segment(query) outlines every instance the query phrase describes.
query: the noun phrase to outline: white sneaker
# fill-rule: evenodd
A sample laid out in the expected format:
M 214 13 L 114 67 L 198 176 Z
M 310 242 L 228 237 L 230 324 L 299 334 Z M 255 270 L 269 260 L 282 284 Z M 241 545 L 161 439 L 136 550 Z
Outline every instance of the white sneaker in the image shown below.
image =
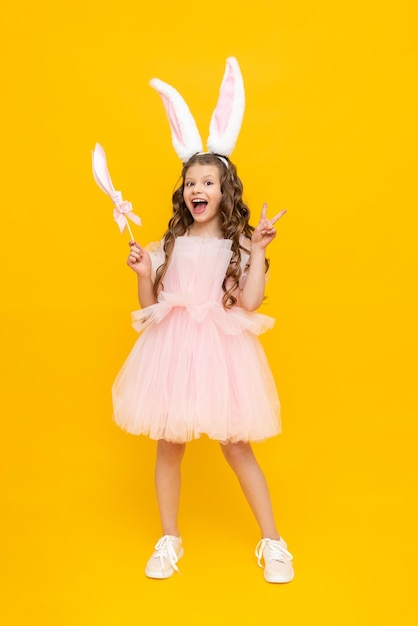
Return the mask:
M 275 540 L 264 538 L 256 545 L 255 554 L 258 560 L 258 565 L 263 568 L 261 561 L 262 557 L 264 561 L 264 577 L 267 582 L 274 583 L 287 583 L 294 579 L 294 570 L 291 562 L 293 557 L 287 549 L 287 544 L 283 539 Z
M 182 545 L 182 538 L 170 535 L 165 535 L 160 538 L 155 546 L 155 550 L 148 562 L 145 569 L 145 573 L 147 577 L 157 579 L 164 579 L 168 578 L 174 574 L 174 570 L 180 573 L 176 562 L 183 556 L 184 552 Z

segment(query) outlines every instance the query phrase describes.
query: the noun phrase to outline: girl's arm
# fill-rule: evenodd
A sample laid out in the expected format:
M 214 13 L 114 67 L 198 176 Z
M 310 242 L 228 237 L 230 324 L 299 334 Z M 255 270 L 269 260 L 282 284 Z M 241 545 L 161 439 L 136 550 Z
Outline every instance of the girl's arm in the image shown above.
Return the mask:
M 142 309 L 155 303 L 155 299 L 153 291 L 154 284 L 151 276 L 152 264 L 150 255 L 146 250 L 142 248 L 135 241 L 129 242 L 130 248 L 130 253 L 127 262 L 128 266 L 137 274 L 138 284 L 138 299 Z
M 251 241 L 251 252 L 248 273 L 243 288 L 240 293 L 239 298 L 239 304 L 247 310 L 252 311 L 256 310 L 261 304 L 264 298 L 265 288 L 265 266 L 266 248 L 272 242 L 276 235 L 275 222 L 287 211 L 282 211 L 269 220 L 267 217 L 267 204 L 264 204 L 262 210 L 260 221 L 253 233 Z
M 264 298 L 265 286 L 265 258 L 266 256 L 265 249 L 259 247 L 251 243 L 251 252 L 247 274 L 243 287 L 239 294 L 239 305 L 247 310 L 252 311 L 256 310 L 261 304 Z

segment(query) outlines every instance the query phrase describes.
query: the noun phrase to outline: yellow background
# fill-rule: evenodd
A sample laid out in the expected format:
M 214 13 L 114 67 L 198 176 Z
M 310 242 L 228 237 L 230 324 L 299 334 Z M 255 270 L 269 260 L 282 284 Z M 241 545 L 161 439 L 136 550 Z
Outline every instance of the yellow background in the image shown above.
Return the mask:
M 416 200 L 417 98 L 416 2 L 408 1 L 284 0 L 140 3 L 127 0 L 111 3 L 89 0 L 68 2 L 7 0 L 2 6 L 1 320 L 2 387 L 1 608 L 3 624 L 93 625 L 251 623 L 310 624 L 415 624 L 417 571 L 416 511 L 417 205 Z M 181 526 L 186 550 L 179 575 L 165 582 L 147 581 L 142 570 L 160 531 L 153 489 L 154 442 L 124 434 L 111 421 L 110 385 L 137 337 L 130 326 L 130 311 L 137 308 L 134 277 L 125 264 L 128 236 L 118 234 L 109 199 L 96 187 L 91 174 L 91 150 L 97 140 L 105 147 L 113 180 L 144 220 L 136 235 L 143 243 L 160 238 L 170 214 L 171 192 L 180 171 L 161 101 L 147 83 L 154 75 L 175 85 L 188 101 L 204 140 L 228 55 L 238 57 L 246 85 L 248 109 L 234 155 L 255 220 L 265 199 L 273 212 L 288 208 L 270 252 L 272 270 L 264 312 L 277 317 L 276 327 L 263 338 L 283 402 L 283 435 L 255 447 L 268 478 L 282 533 L 295 556 L 296 578 L 290 586 L 267 585 L 252 554 L 259 533 L 240 491 L 215 442 L 204 439 L 190 444 L 185 459 Z

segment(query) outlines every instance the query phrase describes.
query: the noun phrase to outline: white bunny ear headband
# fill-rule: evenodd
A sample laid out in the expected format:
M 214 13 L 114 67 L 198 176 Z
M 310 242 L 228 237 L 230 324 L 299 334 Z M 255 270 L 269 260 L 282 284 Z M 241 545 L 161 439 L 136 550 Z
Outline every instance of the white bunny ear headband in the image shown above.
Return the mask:
M 210 122 L 207 146 L 210 153 L 215 153 L 228 167 L 227 157 L 231 154 L 235 146 L 241 127 L 245 106 L 245 97 L 243 81 L 238 62 L 233 56 L 227 59 L 225 72 L 221 86 L 218 100 Z M 160 94 L 167 114 L 171 130 L 173 147 L 184 164 L 196 153 L 202 153 L 202 142 L 194 119 L 184 99 L 174 87 L 154 77 L 149 83 Z

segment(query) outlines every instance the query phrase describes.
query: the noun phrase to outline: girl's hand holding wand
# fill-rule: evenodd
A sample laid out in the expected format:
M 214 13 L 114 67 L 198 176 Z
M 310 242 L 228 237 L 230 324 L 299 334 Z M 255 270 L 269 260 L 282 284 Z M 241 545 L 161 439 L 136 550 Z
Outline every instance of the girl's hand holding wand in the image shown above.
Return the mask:
M 138 284 L 138 299 L 142 309 L 156 303 L 153 286 L 153 281 L 151 277 L 152 264 L 150 254 L 132 239 L 129 243 L 130 251 L 127 261 L 127 265 L 137 274 Z
M 259 225 L 255 229 L 252 235 L 251 244 L 257 246 L 261 249 L 265 249 L 273 240 L 277 234 L 274 225 L 286 212 L 286 210 L 281 211 L 269 220 L 267 217 L 267 203 L 263 203 Z
M 129 243 L 130 248 L 130 252 L 127 260 L 127 264 L 138 276 L 138 278 L 151 278 L 151 266 L 152 268 L 151 259 L 149 253 L 144 249 L 135 241 L 131 240 Z

